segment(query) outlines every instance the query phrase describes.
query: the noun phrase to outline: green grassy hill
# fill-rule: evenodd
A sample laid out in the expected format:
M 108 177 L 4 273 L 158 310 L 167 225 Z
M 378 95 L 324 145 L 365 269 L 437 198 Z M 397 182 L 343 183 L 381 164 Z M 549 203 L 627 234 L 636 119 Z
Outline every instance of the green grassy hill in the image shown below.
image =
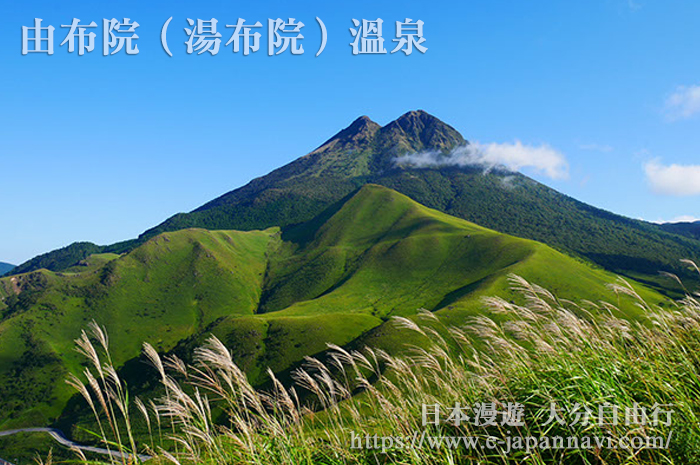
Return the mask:
M 459 323 L 467 316 L 483 311 L 479 297 L 496 294 L 516 300 L 506 283 L 508 273 L 516 273 L 557 293 L 562 298 L 596 301 L 613 297 L 606 287 L 616 276 L 536 242 L 501 234 L 426 207 L 385 187 L 368 185 L 333 205 L 311 221 L 293 226 L 244 232 L 191 229 L 160 234 L 125 255 L 98 254 L 63 272 L 42 270 L 0 279 L 0 429 L 21 425 L 44 425 L 56 421 L 73 393 L 62 382 L 68 373 L 81 371 L 81 358 L 73 349 L 73 341 L 92 319 L 107 327 L 116 364 L 120 365 L 139 357 L 141 343 L 146 340 L 164 352 L 212 331 L 230 346 L 238 362 L 256 383 L 264 382 L 263 370 L 267 367 L 282 373 L 306 356 L 324 351 L 328 342 L 343 345 L 370 339 L 391 350 L 400 350 L 404 341 L 394 335 L 385 323 L 393 315 L 410 316 L 422 308 L 440 313 L 447 321 Z M 660 302 L 664 298 L 639 284 L 638 291 L 651 302 Z M 622 303 L 626 318 L 640 316 L 637 306 Z

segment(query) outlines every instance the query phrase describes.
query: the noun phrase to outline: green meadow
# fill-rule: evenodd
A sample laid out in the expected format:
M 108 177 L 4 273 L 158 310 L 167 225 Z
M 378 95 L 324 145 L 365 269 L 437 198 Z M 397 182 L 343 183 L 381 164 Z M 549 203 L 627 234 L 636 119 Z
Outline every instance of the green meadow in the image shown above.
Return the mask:
M 423 206 L 387 188 L 369 184 L 308 222 L 260 231 L 214 231 L 191 229 L 160 234 L 127 254 L 97 254 L 62 272 L 43 270 L 0 279 L 0 429 L 60 423 L 74 391 L 64 383 L 69 373 L 80 373 L 84 362 L 74 348 L 74 341 L 92 320 L 107 328 L 114 363 L 118 368 L 138 361 L 144 341 L 163 353 L 192 346 L 212 333 L 232 348 L 236 363 L 243 368 L 254 385 L 266 384 L 268 368 L 284 377 L 307 356 L 323 354 L 327 343 L 350 347 L 365 343 L 399 353 L 406 343 L 388 322 L 393 317 L 413 317 L 421 309 L 435 313 L 448 324 L 459 324 L 469 317 L 483 313 L 482 297 L 497 295 L 517 303 L 522 298 L 510 289 L 507 276 L 515 273 L 556 293 L 562 299 L 597 301 L 611 299 L 609 285 L 617 276 L 537 242 L 501 234 Z M 642 285 L 632 283 L 637 292 L 650 304 L 668 305 L 666 298 Z M 642 318 L 643 311 L 633 303 L 622 301 L 616 316 L 632 320 Z

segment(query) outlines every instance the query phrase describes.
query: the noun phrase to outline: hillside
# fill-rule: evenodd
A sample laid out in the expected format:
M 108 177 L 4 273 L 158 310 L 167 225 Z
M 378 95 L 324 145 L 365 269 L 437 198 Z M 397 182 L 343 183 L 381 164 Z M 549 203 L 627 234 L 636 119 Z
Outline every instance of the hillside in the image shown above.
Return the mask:
M 178 214 L 143 234 L 136 240 L 98 249 L 102 252 L 122 253 L 163 232 L 192 228 L 215 230 L 250 230 L 289 225 L 307 221 L 364 184 L 371 183 L 383 185 L 402 193 L 422 204 L 497 231 L 542 242 L 568 253 L 588 259 L 609 270 L 641 280 L 668 293 L 678 289 L 674 280 L 659 277 L 658 271 L 672 271 L 690 282 L 697 278 L 680 265 L 679 260 L 688 258 L 700 261 L 700 240 L 693 234 L 669 227 L 626 218 L 582 203 L 518 173 L 472 167 L 417 168 L 405 165 L 397 166 L 396 156 L 425 151 L 447 153 L 454 148 L 468 143 L 455 129 L 423 111 L 412 111 L 383 127 L 363 116 L 310 153 L 238 189 L 233 190 L 189 213 Z M 18 267 L 15 274 L 44 268 L 57 272 L 96 252 L 94 245 L 78 243 L 68 248 L 47 254 Z
M 9 272 L 15 268 L 15 266 L 8 263 L 2 262 L 0 262 L 0 276 L 1 276 Z
M 508 289 L 507 275 L 514 272 L 557 293 L 561 298 L 597 300 L 614 298 L 605 286 L 616 277 L 540 243 L 501 234 L 426 207 L 384 187 L 369 184 L 305 224 L 245 232 L 192 229 L 162 233 L 125 255 L 98 255 L 64 272 L 39 271 L 0 279 L 0 429 L 21 425 L 43 425 L 55 422 L 72 394 L 63 381 L 69 372 L 79 372 L 81 358 L 73 349 L 73 341 L 91 319 L 107 327 L 115 361 L 119 366 L 139 356 L 141 343 L 146 340 L 165 352 L 190 339 L 212 331 L 230 346 L 237 360 L 255 383 L 264 382 L 263 369 L 268 366 L 280 373 L 309 355 L 324 351 L 328 341 L 342 346 L 369 339 L 390 350 L 399 350 L 406 340 L 396 339 L 385 323 L 391 315 L 413 315 L 420 307 L 439 313 L 449 322 L 463 323 L 466 316 L 484 312 L 479 297 L 497 294 L 513 300 L 518 298 Z M 651 302 L 662 302 L 662 297 L 638 284 L 638 291 Z M 640 317 L 638 307 L 622 301 L 626 318 Z

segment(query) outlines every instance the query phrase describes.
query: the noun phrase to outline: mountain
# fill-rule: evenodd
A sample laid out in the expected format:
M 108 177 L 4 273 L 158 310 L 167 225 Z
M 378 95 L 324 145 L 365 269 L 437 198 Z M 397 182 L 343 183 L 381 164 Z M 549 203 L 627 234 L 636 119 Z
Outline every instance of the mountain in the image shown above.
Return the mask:
M 8 263 L 2 262 L 0 262 L 0 276 L 1 276 L 9 272 L 15 268 L 15 266 Z
M 689 237 L 695 239 L 700 239 L 700 221 L 693 222 L 687 222 L 665 223 L 659 225 L 661 229 L 673 233 Z
M 326 207 L 364 184 L 396 170 L 394 160 L 398 155 L 426 150 L 438 150 L 446 153 L 453 148 L 466 143 L 462 136 L 454 129 L 423 111 L 412 111 L 383 127 L 363 115 L 315 150 L 293 162 L 220 197 L 187 214 L 178 214 L 143 234 L 144 238 L 160 232 L 176 230 L 188 227 L 201 227 L 216 229 L 254 229 L 277 225 L 293 224 L 310 219 Z
M 676 273 L 686 281 L 697 282 L 697 277 L 680 264 L 681 259 L 700 260 L 700 240 L 692 235 L 682 234 L 657 225 L 620 216 L 577 201 L 523 175 L 500 169 L 485 170 L 479 166 L 465 167 L 444 166 L 420 169 L 409 165 L 396 165 L 397 156 L 428 151 L 443 154 L 468 143 L 455 129 L 424 111 L 411 111 L 382 127 L 364 115 L 310 153 L 239 188 L 225 194 L 188 213 L 178 214 L 144 233 L 136 240 L 101 249 L 102 252 L 125 252 L 161 233 L 189 228 L 251 230 L 290 225 L 307 221 L 361 186 L 370 183 L 386 186 L 404 194 L 424 205 L 497 231 L 542 242 L 567 253 L 587 259 L 607 269 L 645 282 L 665 292 L 678 291 L 675 280 L 659 277 L 660 270 Z M 45 265 L 30 262 L 19 267 L 16 273 L 36 270 Z M 40 261 L 58 263 L 52 258 L 61 251 L 50 253 Z M 72 260 L 63 260 L 60 267 L 48 268 L 57 272 Z M 84 259 L 91 252 L 87 249 L 74 258 Z
M 520 298 L 509 290 L 507 275 L 513 272 L 554 291 L 562 298 L 596 301 L 615 298 L 606 287 L 616 276 L 536 242 L 505 235 L 418 204 L 407 197 L 382 186 L 369 184 L 336 202 L 313 219 L 300 224 L 249 231 L 190 229 L 161 233 L 126 254 L 97 254 L 60 273 L 44 270 L 0 278 L 0 430 L 22 425 L 44 425 L 56 422 L 73 394 L 63 381 L 68 372 L 80 372 L 83 360 L 73 349 L 73 342 L 91 319 L 107 328 L 115 364 L 136 367 L 140 377 L 146 376 L 138 358 L 143 340 L 166 352 L 212 332 L 228 345 L 237 361 L 255 383 L 265 382 L 264 368 L 283 373 L 306 356 L 325 351 L 327 342 L 345 346 L 369 338 L 388 350 L 399 350 L 407 340 L 394 337 L 387 322 L 392 315 L 411 316 L 421 307 L 439 313 L 447 323 L 463 323 L 467 316 L 483 312 L 482 296 L 500 295 L 515 301 Z M 635 283 L 637 291 L 652 303 L 665 301 L 659 294 Z M 637 318 L 642 310 L 622 298 L 624 317 Z
M 411 111 L 383 127 L 363 115 L 315 150 L 291 163 L 205 204 L 190 213 L 176 215 L 142 235 L 141 240 L 162 232 L 191 227 L 214 229 L 257 229 L 306 221 L 334 202 L 366 183 L 383 185 L 402 193 L 422 204 L 500 232 L 540 241 L 571 254 L 583 257 L 607 269 L 638 279 L 665 290 L 676 288 L 673 280 L 659 278 L 659 270 L 671 271 L 690 281 L 696 281 L 696 275 L 679 264 L 680 259 L 700 260 L 700 238 L 666 229 L 658 225 L 613 214 L 578 201 L 520 174 L 497 169 L 485 171 L 482 167 L 452 167 L 418 168 L 396 165 L 397 156 L 428 151 L 446 154 L 452 149 L 469 143 L 455 129 L 424 111 Z

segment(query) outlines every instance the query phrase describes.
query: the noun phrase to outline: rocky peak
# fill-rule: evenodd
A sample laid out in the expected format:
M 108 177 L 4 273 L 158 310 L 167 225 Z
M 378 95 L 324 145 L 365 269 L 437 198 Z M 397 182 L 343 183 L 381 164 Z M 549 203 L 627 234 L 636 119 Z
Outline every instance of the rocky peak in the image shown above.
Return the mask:
M 422 110 L 408 112 L 380 129 L 381 145 L 388 149 L 393 145 L 398 145 L 401 152 L 431 150 L 448 151 L 459 145 L 468 143 L 457 130 L 428 113 Z
M 347 127 L 339 132 L 321 145 L 316 151 L 331 147 L 343 149 L 363 146 L 372 140 L 381 126 L 366 116 L 360 116 Z

